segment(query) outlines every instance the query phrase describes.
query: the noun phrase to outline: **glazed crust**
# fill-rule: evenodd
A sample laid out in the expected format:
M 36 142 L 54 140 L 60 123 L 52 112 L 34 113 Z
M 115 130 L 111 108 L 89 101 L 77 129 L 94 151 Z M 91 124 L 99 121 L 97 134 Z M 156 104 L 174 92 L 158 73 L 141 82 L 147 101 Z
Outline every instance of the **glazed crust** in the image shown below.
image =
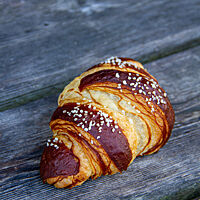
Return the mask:
M 166 93 L 159 85 L 156 79 L 145 70 L 141 63 L 129 58 L 125 58 L 111 57 L 105 61 L 92 67 L 68 84 L 60 95 L 58 101 L 58 107 L 51 118 L 50 127 L 53 132 L 53 138 L 48 141 L 43 153 L 40 166 L 40 172 L 42 180 L 59 188 L 67 187 L 70 188 L 81 184 L 90 178 L 95 179 L 102 175 L 106 175 L 124 171 L 137 156 L 151 154 L 158 151 L 169 139 L 174 123 L 174 112 Z

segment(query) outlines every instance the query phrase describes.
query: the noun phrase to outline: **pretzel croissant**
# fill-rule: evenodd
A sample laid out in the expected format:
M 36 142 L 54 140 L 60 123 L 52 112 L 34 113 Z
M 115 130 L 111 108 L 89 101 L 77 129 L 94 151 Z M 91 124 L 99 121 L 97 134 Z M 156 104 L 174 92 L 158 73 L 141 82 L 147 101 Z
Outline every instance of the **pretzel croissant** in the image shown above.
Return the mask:
M 111 57 L 104 62 L 94 66 L 73 80 L 64 90 L 60 95 L 58 101 L 58 106 L 51 119 L 50 126 L 53 132 L 53 138 L 48 140 L 41 159 L 40 168 L 41 179 L 46 182 L 60 188 L 67 187 L 71 188 L 81 184 L 90 178 L 95 179 L 102 175 L 114 174 L 127 169 L 136 156 L 151 154 L 158 151 L 168 140 L 174 124 L 174 112 L 165 92 L 158 84 L 157 80 L 146 71 L 140 63 L 132 59 L 126 58 Z

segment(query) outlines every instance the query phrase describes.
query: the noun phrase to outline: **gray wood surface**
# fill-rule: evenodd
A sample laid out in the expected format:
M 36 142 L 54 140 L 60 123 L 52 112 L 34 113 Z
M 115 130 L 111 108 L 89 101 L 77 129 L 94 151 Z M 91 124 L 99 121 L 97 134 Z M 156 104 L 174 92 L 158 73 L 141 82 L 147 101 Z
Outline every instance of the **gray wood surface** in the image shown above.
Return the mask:
M 94 181 L 89 180 L 81 186 L 70 189 L 56 189 L 52 186 L 42 183 L 39 177 L 39 162 L 43 147 L 47 139 L 52 135 L 49 129 L 48 124 L 50 117 L 57 105 L 57 99 L 58 95 L 49 96 L 22 106 L 7 110 L 0 113 L 0 180 L 0 199 L 113 199 L 117 200 L 134 199 L 142 200 L 157 199 L 190 199 L 200 197 L 200 138 L 199 134 L 200 126 L 200 84 L 199 80 L 200 74 L 200 46 L 145 64 L 145 68 L 155 76 L 163 87 L 167 92 L 175 110 L 176 120 L 172 135 L 166 145 L 157 153 L 152 155 L 136 158 L 125 173 L 108 176 L 103 176 Z
M 199 0 L 179 0 L 175 1 L 165 0 L 104 0 L 100 1 L 94 0 L 36 0 L 32 1 L 16 0 L 0 0 L 0 152 L 0 199 L 114 199 L 118 200 L 133 199 L 141 200 L 158 199 L 200 199 L 200 193 L 200 54 L 200 5 Z M 45 142 L 52 134 L 48 126 L 51 115 L 57 107 L 57 98 L 59 93 L 68 82 L 89 67 L 112 55 L 131 57 L 139 60 L 152 73 L 167 92 L 175 110 L 176 120 L 174 129 L 169 141 L 158 153 L 148 156 L 136 158 L 127 171 L 122 174 L 101 177 L 94 181 L 89 180 L 81 186 L 71 189 L 57 189 L 52 186 L 42 183 L 39 176 L 39 163 Z
M 63 1 L 63 0 L 42 0 L 28 1 L 16 0 L 6 1 L 0 1 L 0 104 L 1 111 L 53 94 L 60 92 L 62 87 L 73 78 L 92 65 L 111 55 L 128 56 L 132 57 L 146 63 L 171 54 L 200 45 L 200 16 L 199 12 L 200 8 L 199 0 L 178 0 L 174 1 L 168 0 L 105 0 L 101 1 L 89 0 L 82 1 L 78 0 Z

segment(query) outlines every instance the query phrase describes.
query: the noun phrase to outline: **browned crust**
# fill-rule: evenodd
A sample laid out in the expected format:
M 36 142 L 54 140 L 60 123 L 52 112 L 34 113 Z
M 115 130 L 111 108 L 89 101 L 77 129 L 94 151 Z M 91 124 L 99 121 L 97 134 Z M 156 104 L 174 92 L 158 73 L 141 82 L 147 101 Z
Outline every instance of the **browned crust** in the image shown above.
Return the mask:
M 110 87 L 118 91 L 126 89 L 126 91 L 122 93 L 125 94 L 127 90 L 130 95 L 130 92 L 133 96 L 138 95 L 142 97 L 144 99 L 148 98 L 148 99 L 152 98 L 152 92 L 154 92 L 154 96 L 160 96 L 164 103 L 161 103 L 159 99 L 159 105 L 158 103 L 158 99 L 152 99 L 151 101 L 156 109 L 155 113 L 153 114 L 157 113 L 158 115 L 162 115 L 158 109 L 157 110 L 158 107 L 163 111 L 165 118 L 167 121 L 168 127 L 164 126 L 163 129 L 163 137 L 161 141 L 156 145 L 152 148 L 148 150 L 145 154 L 149 154 L 162 147 L 168 140 L 170 136 L 173 126 L 175 120 L 174 113 L 173 109 L 169 100 L 168 97 L 164 96 L 165 92 L 157 83 L 156 89 L 151 86 L 153 85 L 154 86 L 157 82 L 155 83 L 154 79 L 150 79 L 152 78 L 146 73 L 147 76 L 136 74 L 138 73 L 120 71 L 118 70 L 109 69 L 107 70 L 101 70 L 86 76 L 82 79 L 81 80 L 79 87 L 80 91 L 81 91 L 90 86 L 95 85 L 98 87 L 98 83 L 101 83 L 102 88 L 103 87 L 102 83 L 106 83 L 106 87 Z M 132 87 L 129 85 L 132 83 L 136 84 L 139 77 L 143 78 L 140 81 L 140 86 Z M 130 73 L 137 78 L 135 79 L 137 80 L 129 80 L 128 78 Z M 138 93 L 141 89 L 141 86 L 145 88 L 145 93 Z M 115 86 L 117 84 L 121 84 L 121 87 L 119 88 Z M 119 78 L 115 76 L 117 72 L 119 74 Z M 122 84 L 125 79 L 126 81 L 126 85 Z M 146 88 L 144 85 L 148 85 Z M 148 104 L 146 106 L 150 107 Z M 132 89 L 134 88 L 134 92 Z M 146 84 L 149 83 L 151 84 Z
M 51 121 L 53 121 L 57 119 L 61 119 L 67 121 L 72 122 L 78 125 L 82 122 L 83 118 L 87 121 L 87 123 L 93 121 L 97 124 L 101 124 L 101 121 L 105 121 L 103 125 L 101 125 L 103 131 L 99 132 L 98 126 L 92 126 L 91 131 L 87 128 L 87 132 L 92 135 L 96 140 L 99 135 L 100 137 L 98 140 L 109 156 L 110 158 L 115 164 L 120 171 L 126 170 L 132 158 L 132 154 L 127 139 L 122 132 L 119 125 L 117 129 L 113 127 L 117 126 L 114 122 L 115 121 L 109 122 L 109 128 L 107 125 L 105 119 L 105 117 L 100 115 L 97 110 L 92 109 L 85 105 L 79 105 L 79 111 L 80 109 L 84 114 L 86 110 L 88 112 L 87 116 L 84 116 L 84 115 L 80 113 L 74 116 L 67 114 L 70 112 L 76 107 L 78 106 L 76 103 L 68 103 L 61 107 L 58 107 L 54 113 L 52 117 Z M 63 113 L 64 109 L 67 112 Z M 76 116 L 81 114 L 81 117 Z M 104 120 L 100 120 L 101 117 Z M 85 127 L 88 127 L 85 123 Z
M 73 154 L 72 150 L 68 149 L 62 141 L 54 141 L 54 139 L 51 139 L 48 146 L 45 147 L 41 160 L 40 167 L 40 175 L 43 180 L 44 183 L 48 177 L 49 178 L 60 176 L 65 177 L 66 177 L 77 174 L 79 171 L 79 165 L 80 165 L 78 157 L 77 157 Z

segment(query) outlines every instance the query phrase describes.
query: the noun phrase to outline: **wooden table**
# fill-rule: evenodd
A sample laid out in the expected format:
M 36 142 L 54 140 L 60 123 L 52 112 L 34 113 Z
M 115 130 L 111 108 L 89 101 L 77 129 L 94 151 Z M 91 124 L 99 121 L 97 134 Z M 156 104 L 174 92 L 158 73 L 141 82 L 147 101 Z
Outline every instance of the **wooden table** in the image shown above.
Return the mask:
M 0 199 L 113 199 L 117 200 L 134 199 L 142 200 L 157 199 L 198 199 L 200 193 L 200 80 L 200 0 L 137 0 L 133 1 L 129 0 L 87 0 L 83 1 L 77 0 L 37 0 L 33 1 L 15 0 L 0 0 L 0 7 L 0 157 Z M 57 189 L 52 186 L 42 183 L 39 176 L 39 164 L 44 145 L 52 134 L 49 128 L 48 123 L 53 112 L 57 106 L 57 97 L 65 85 L 86 69 L 112 55 L 131 57 L 143 63 L 146 69 L 157 78 L 162 87 L 166 90 L 175 110 L 176 120 L 172 135 L 168 142 L 158 153 L 148 156 L 136 158 L 127 171 L 122 174 L 101 177 L 94 181 L 89 180 L 81 186 L 70 189 Z

